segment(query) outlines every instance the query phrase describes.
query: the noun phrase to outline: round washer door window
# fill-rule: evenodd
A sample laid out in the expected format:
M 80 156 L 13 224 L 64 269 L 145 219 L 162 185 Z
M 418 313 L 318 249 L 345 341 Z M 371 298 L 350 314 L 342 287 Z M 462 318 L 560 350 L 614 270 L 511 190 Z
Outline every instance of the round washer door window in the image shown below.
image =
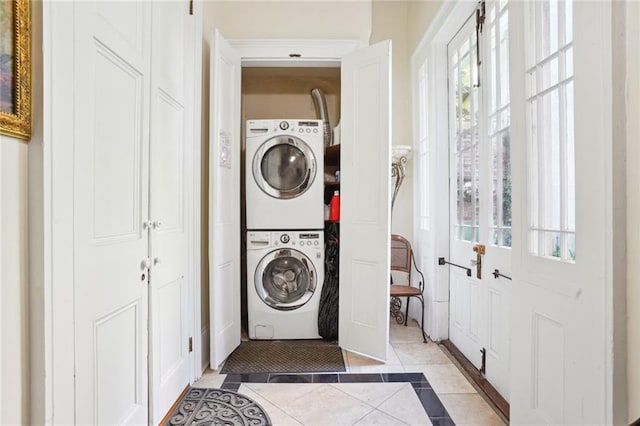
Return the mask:
M 294 198 L 304 193 L 311 185 L 315 178 L 317 167 L 315 158 L 311 149 L 305 142 L 298 138 L 291 136 L 277 136 L 266 141 L 257 150 L 253 160 L 253 174 L 257 185 L 267 194 L 275 198 L 284 199 Z
M 311 299 L 316 288 L 316 271 L 314 265 L 307 256 L 297 250 L 284 249 L 272 251 L 264 257 L 256 269 L 254 282 L 257 293 L 263 302 L 274 309 L 283 310 L 293 310 L 301 307 Z

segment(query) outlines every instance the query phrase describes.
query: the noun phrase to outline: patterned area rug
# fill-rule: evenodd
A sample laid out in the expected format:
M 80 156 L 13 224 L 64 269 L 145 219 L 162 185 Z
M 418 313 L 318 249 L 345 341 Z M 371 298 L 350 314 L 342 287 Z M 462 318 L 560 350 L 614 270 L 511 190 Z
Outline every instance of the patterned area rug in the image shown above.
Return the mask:
M 321 340 L 289 340 L 285 341 L 244 341 L 229 357 L 221 370 L 221 374 L 262 373 L 298 373 L 321 372 L 342 372 L 346 371 L 341 349 L 334 343 Z
M 247 397 L 238 393 L 219 389 L 204 389 L 192 388 L 184 397 L 177 408 L 168 419 L 167 425 L 253 425 L 251 426 L 271 425 L 271 421 L 263 408 L 254 401 Z

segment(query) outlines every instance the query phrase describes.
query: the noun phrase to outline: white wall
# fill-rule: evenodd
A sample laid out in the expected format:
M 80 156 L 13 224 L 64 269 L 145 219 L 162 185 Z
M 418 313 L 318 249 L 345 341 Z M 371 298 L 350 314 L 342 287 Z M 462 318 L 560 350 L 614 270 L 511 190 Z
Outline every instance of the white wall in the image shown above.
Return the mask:
M 41 227 L 31 225 L 33 215 L 42 217 L 42 204 L 30 199 L 31 176 L 42 172 L 42 163 L 36 161 L 32 166 L 30 157 L 38 151 L 42 153 L 41 112 L 42 99 L 41 84 L 41 3 L 35 1 L 32 6 L 32 115 L 33 129 L 31 142 L 0 135 L 0 339 L 2 343 L 0 349 L 0 425 L 34 424 L 34 419 L 30 418 L 31 386 L 30 358 L 32 353 L 37 358 L 42 354 L 42 343 L 38 351 L 30 351 L 30 324 L 40 320 L 40 327 L 44 326 L 40 318 L 35 317 L 30 320 L 30 281 L 37 280 L 42 284 L 42 275 L 30 272 L 32 258 L 37 261 L 37 256 L 30 257 L 30 237 L 42 240 Z M 39 190 L 34 188 L 33 194 L 37 194 Z
M 27 154 L 28 147 L 26 142 L 0 135 L 0 339 L 2 343 L 0 350 L 0 424 L 28 424 L 28 368 L 29 364 L 28 301 L 28 232 L 27 189 L 28 177 Z
M 388 39 L 392 40 L 392 145 L 412 145 L 411 110 L 409 54 L 407 39 L 408 2 L 388 1 L 374 1 L 373 4 L 371 44 Z M 411 241 L 413 233 L 413 163 L 414 155 L 412 154 L 408 159 L 406 166 L 406 176 L 397 196 L 392 215 L 392 232 L 403 236 Z
M 371 27 L 371 4 L 369 0 L 363 1 L 309 1 L 291 2 L 269 1 L 216 1 L 206 2 L 204 7 L 205 21 L 205 40 L 210 36 L 210 29 L 214 26 L 220 30 L 225 38 L 305 38 L 328 39 L 358 39 L 368 43 Z
M 627 358 L 628 402 L 628 423 L 640 419 L 640 265 L 638 261 L 640 254 L 640 170 L 637 166 L 640 162 L 640 100 L 638 96 L 640 92 L 640 4 L 629 1 L 626 5 L 626 29 L 627 33 L 626 56 L 626 115 L 627 119 L 626 134 L 626 142 L 627 182 L 627 266 Z

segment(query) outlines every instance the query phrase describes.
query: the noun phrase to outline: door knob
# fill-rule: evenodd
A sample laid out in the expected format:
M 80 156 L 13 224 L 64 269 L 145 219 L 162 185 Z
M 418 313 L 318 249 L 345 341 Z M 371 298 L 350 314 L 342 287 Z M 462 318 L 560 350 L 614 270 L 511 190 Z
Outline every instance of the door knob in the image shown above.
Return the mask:
M 159 258 L 157 257 L 156 256 L 153 260 L 153 265 L 155 266 L 161 263 Z
M 154 229 L 158 229 L 162 226 L 162 222 L 160 221 L 154 221 L 152 225 Z
M 146 258 L 141 261 L 141 269 L 144 270 L 149 269 L 151 265 L 151 260 L 148 258 Z

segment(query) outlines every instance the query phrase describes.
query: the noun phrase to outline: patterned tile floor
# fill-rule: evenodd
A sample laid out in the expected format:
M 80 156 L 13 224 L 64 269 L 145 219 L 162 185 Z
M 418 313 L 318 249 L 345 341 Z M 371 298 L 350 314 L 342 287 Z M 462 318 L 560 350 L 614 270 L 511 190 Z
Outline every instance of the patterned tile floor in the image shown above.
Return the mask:
M 388 347 L 388 360 L 385 364 L 344 351 L 344 357 L 348 372 L 339 374 L 259 375 L 221 375 L 209 369 L 193 387 L 215 387 L 236 390 L 258 402 L 269 415 L 274 425 L 458 425 L 504 425 L 503 421 L 478 393 L 474 387 L 435 343 L 423 344 L 418 324 L 414 322 L 405 327 L 394 323 L 390 324 L 390 343 Z

